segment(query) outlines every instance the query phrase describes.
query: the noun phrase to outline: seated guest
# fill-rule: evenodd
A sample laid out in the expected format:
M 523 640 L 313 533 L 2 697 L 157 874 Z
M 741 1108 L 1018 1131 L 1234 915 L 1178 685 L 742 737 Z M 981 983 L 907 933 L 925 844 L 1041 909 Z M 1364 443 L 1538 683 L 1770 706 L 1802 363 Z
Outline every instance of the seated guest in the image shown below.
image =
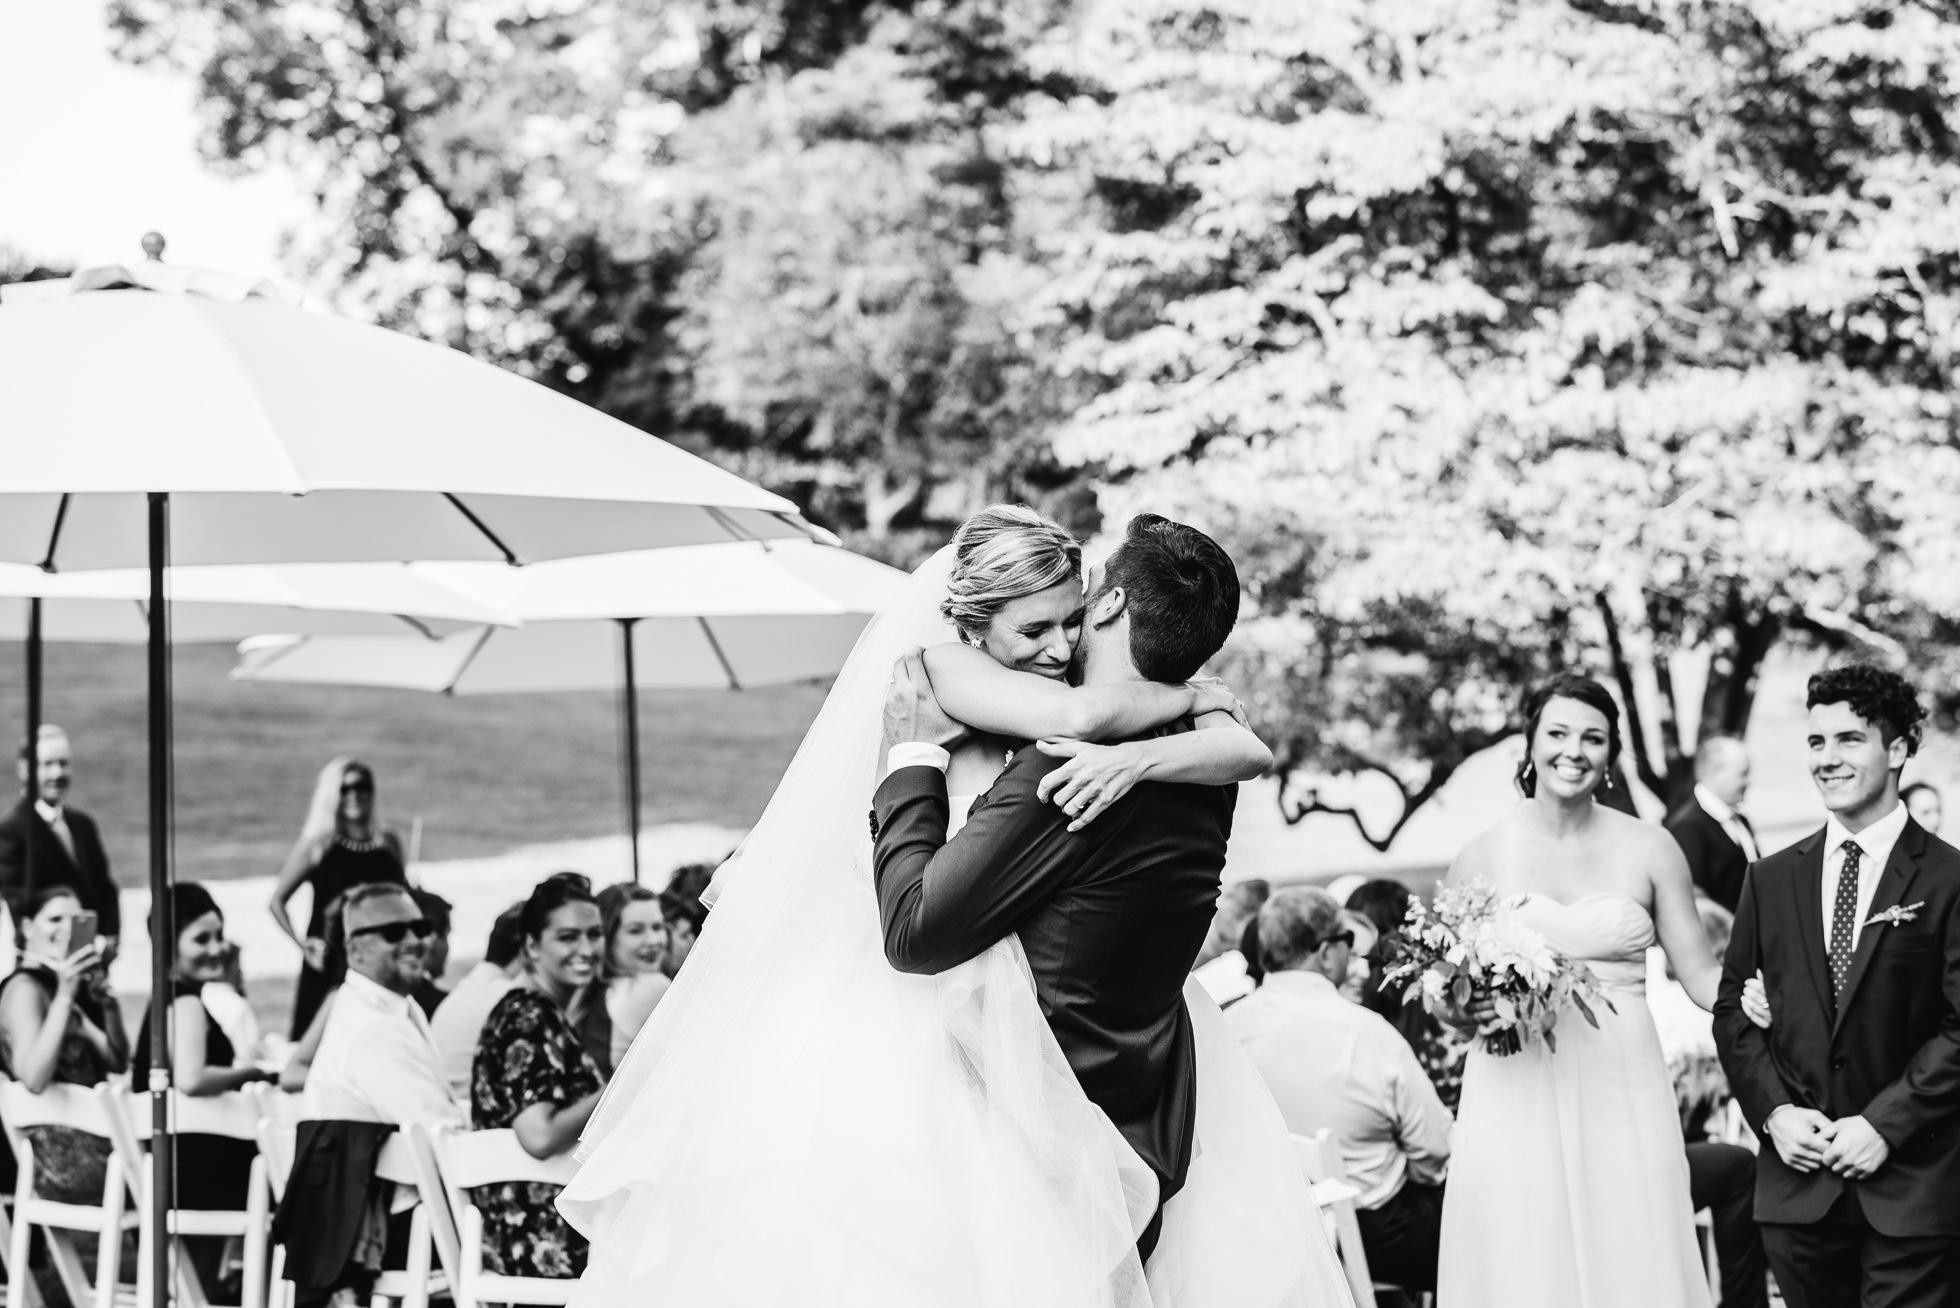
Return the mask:
M 224 951 L 221 977 L 206 984 L 199 994 L 207 1011 L 233 1045 L 236 1057 L 241 1062 L 256 1062 L 263 1054 L 264 1046 L 262 1030 L 246 996 L 240 949 L 236 942 L 227 941 Z
M 436 1009 L 448 993 L 440 984 L 447 970 L 452 918 L 452 905 L 440 895 L 415 887 L 410 892 L 424 917 L 431 923 L 433 933 L 429 940 L 425 964 L 426 975 L 413 993 L 413 997 L 423 1010 L 425 1017 L 432 1019 Z
M 635 883 L 617 883 L 602 890 L 597 897 L 603 920 L 605 944 L 603 958 L 604 1002 L 588 1004 L 588 1023 L 607 1031 L 606 1056 L 601 1069 L 609 1071 L 617 1066 L 671 983 L 664 970 L 669 950 L 669 935 L 656 893 Z
M 335 997 L 346 973 L 346 956 L 342 914 L 342 897 L 337 897 L 327 905 L 322 922 L 322 946 L 319 971 L 326 979 L 327 988 L 320 998 L 312 1020 L 292 1047 L 279 1079 L 280 1088 L 286 1093 L 298 1094 L 304 1091 L 309 1070 L 316 1056 Z
M 1343 909 L 1322 888 L 1300 887 L 1276 891 L 1257 915 L 1260 954 L 1267 973 L 1259 990 L 1226 1012 L 1226 1024 L 1247 1050 L 1275 1097 L 1290 1132 L 1304 1136 L 1331 1128 L 1349 1179 L 1360 1189 L 1357 1215 L 1370 1270 L 1380 1280 L 1415 1292 L 1435 1289 L 1443 1176 L 1449 1155 L 1452 1122 L 1408 1044 L 1381 1016 L 1343 998 L 1337 986 L 1348 977 L 1354 941 L 1373 927 Z
M 168 902 L 176 936 L 171 971 L 169 1060 L 173 1089 L 189 1097 L 207 1097 L 235 1091 L 277 1077 L 240 1058 L 230 1038 L 204 1005 L 204 987 L 224 980 L 227 945 L 222 914 L 209 892 L 198 882 L 173 883 Z M 252 1141 L 228 1136 L 182 1133 L 176 1135 L 177 1205 L 186 1210 L 242 1211 L 247 1205 L 256 1146 Z M 215 1290 L 224 1242 L 221 1237 L 195 1237 L 186 1241 L 194 1264 L 205 1288 Z M 132 1084 L 144 1087 L 155 1056 L 151 1043 L 150 1015 L 146 1012 L 132 1059 Z
M 356 886 L 345 894 L 341 911 L 347 970 L 328 1015 L 304 1090 L 301 1119 L 395 1124 L 421 1123 L 463 1125 L 464 1109 L 448 1092 L 426 1018 L 410 996 L 425 976 L 426 945 L 434 930 L 404 886 L 384 882 Z
M 604 945 L 603 917 L 589 889 L 574 879 L 552 876 L 537 886 L 522 910 L 525 967 L 518 984 L 498 1001 L 483 1026 L 472 1081 L 472 1122 L 477 1129 L 513 1129 L 520 1145 L 534 1157 L 545 1158 L 570 1152 L 593 1112 L 604 1084 L 601 1071 L 582 1045 L 577 1025 L 583 1005 L 593 1001 Z M 473 1197 L 485 1216 L 485 1270 L 504 1275 L 569 1278 L 583 1273 L 588 1247 L 558 1214 L 553 1204 L 560 1187 L 534 1183 L 508 1183 L 476 1189 Z
M 1403 1003 L 1402 985 L 1382 990 L 1381 975 L 1395 963 L 1396 934 L 1406 921 L 1413 895 L 1401 882 L 1386 877 L 1362 882 L 1349 893 L 1344 906 L 1370 920 L 1380 934 L 1382 943 L 1376 948 L 1372 975 L 1362 984 L 1358 997 L 1361 1004 L 1383 1017 L 1407 1040 L 1445 1107 L 1454 1113 L 1459 1098 L 1464 1067 L 1470 1045 L 1466 1036 L 1440 1022 L 1421 1002 Z
M 520 902 L 501 912 L 491 929 L 483 958 L 443 1000 L 430 1020 L 431 1033 L 438 1050 L 445 1081 L 458 1099 L 467 1099 L 478 1042 L 488 1013 L 513 985 L 522 969 L 522 915 L 524 904 Z
M 73 888 L 60 884 L 43 887 L 22 906 L 18 966 L 0 987 L 0 1067 L 34 1093 L 42 1093 L 53 1082 L 94 1087 L 128 1066 L 128 1046 L 119 1009 L 106 991 L 100 939 L 70 953 L 73 923 L 82 906 Z M 62 1126 L 29 1126 L 23 1131 L 34 1147 L 37 1194 L 56 1201 L 92 1205 L 101 1203 L 111 1146 L 107 1139 Z
M 1940 791 L 1928 782 L 1914 782 L 1900 790 L 1900 798 L 1913 820 L 1928 832 L 1938 834 L 1943 818 L 1943 803 Z
M 668 977 L 674 977 L 684 963 L 705 923 L 708 910 L 698 897 L 707 884 L 698 874 L 704 868 L 710 875 L 713 869 L 704 863 L 680 868 L 669 888 L 659 894 L 660 911 L 667 928 L 669 939 L 667 957 L 661 968 Z
M 1193 974 L 1217 1003 L 1225 1003 L 1249 993 L 1253 986 L 1246 978 L 1245 958 L 1239 947 L 1245 931 L 1270 893 L 1269 883 L 1259 879 L 1250 879 L 1222 887 L 1206 940 L 1193 964 Z

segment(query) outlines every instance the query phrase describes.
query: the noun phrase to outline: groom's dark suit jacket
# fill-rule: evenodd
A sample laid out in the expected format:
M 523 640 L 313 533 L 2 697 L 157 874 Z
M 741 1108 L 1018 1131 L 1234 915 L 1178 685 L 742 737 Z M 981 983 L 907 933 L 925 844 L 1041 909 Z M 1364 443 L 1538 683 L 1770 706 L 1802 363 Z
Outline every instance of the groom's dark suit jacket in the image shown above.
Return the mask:
M 1062 762 L 1027 746 L 974 806 L 963 829 L 949 842 L 945 775 L 929 767 L 901 768 L 888 777 L 875 794 L 875 871 L 887 956 L 903 972 L 938 974 L 1018 931 L 1042 1009 L 1087 1096 L 1102 1108 L 1160 1180 L 1160 1206 L 1182 1186 L 1190 1162 L 1195 1106 L 1195 1057 L 1182 986 L 1212 922 L 1237 788 L 1143 782 L 1080 833 L 1068 833 L 1069 816 L 1035 796 L 1038 781 Z
M 1718 1046 L 1731 1086 L 1752 1126 L 1762 1135 L 1755 1216 L 1761 1221 L 1802 1225 L 1820 1220 L 1847 1186 L 1853 1186 L 1870 1227 L 1895 1239 L 1960 1235 L 1960 853 L 1909 820 L 1877 882 L 1868 916 L 1915 904 L 1912 921 L 1863 926 L 1840 1004 L 1831 997 L 1822 894 L 1825 843 L 1822 831 L 1754 865 L 1742 889 L 1715 1014 Z M 1784 1165 L 1764 1129 L 1770 1111 L 1785 1103 L 1814 1109 L 1834 1119 L 1862 1114 L 1888 1143 L 1889 1158 L 1869 1179 L 1849 1183 L 1824 1167 L 1804 1174 Z M 1768 1032 L 1752 1026 L 1739 1008 L 1743 985 L 1759 968 L 1764 972 L 1774 1023 Z

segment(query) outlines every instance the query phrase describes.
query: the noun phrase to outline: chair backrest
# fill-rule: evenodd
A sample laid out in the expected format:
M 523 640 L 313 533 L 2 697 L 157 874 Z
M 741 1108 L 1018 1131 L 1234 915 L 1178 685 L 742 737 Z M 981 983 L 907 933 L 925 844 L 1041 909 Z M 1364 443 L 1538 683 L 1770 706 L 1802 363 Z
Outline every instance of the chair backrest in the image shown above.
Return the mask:
M 113 1140 L 112 1113 L 103 1093 L 111 1092 L 109 1087 L 52 1083 L 41 1093 L 30 1092 L 20 1081 L 8 1080 L 0 1083 L 0 1116 L 11 1139 L 33 1126 L 61 1126 Z
M 540 1160 L 523 1149 L 512 1129 L 461 1132 L 445 1131 L 435 1137 L 437 1157 L 445 1185 L 455 1192 L 506 1182 L 529 1182 L 568 1185 L 580 1166 L 571 1153 Z
M 173 1134 L 200 1134 L 252 1141 L 256 1140 L 258 1120 L 265 1115 L 261 1096 L 250 1089 L 207 1096 L 193 1096 L 173 1091 L 168 1098 L 170 1128 Z M 148 1092 L 135 1091 L 125 1094 L 130 1108 L 126 1117 L 137 1141 L 148 1141 L 153 1136 L 153 1110 Z
M 1332 1212 L 1342 1266 L 1357 1308 L 1375 1308 L 1375 1296 L 1356 1214 L 1357 1191 L 1345 1178 L 1344 1163 L 1332 1131 L 1324 1128 L 1311 1136 L 1290 1136 L 1303 1176 L 1308 1182 L 1318 1208 Z

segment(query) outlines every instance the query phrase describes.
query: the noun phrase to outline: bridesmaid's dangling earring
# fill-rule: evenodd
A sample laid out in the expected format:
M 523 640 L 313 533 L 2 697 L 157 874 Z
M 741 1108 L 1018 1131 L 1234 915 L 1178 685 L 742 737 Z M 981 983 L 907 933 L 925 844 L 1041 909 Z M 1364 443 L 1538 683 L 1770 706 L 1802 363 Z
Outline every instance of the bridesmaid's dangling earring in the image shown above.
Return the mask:
M 1602 788 L 1607 792 L 1613 791 L 1614 787 L 1614 777 L 1611 771 L 1607 771 L 1604 776 Z

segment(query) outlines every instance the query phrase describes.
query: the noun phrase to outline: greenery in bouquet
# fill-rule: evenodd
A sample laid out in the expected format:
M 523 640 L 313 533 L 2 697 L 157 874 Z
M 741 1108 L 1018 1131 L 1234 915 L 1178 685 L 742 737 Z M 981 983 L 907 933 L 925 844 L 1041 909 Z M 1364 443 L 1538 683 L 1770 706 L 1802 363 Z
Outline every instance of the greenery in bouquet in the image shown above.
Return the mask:
M 1421 999 L 1434 1011 L 1468 1012 L 1476 1000 L 1487 997 L 1496 1015 L 1476 1028 L 1486 1050 L 1503 1057 L 1539 1041 L 1556 1051 L 1555 1028 L 1561 1012 L 1570 1007 L 1597 1029 L 1596 1004 L 1612 1007 L 1589 968 L 1563 956 L 1541 935 L 1508 911 L 1516 901 L 1501 899 L 1486 879 L 1480 878 L 1438 890 L 1432 907 L 1414 901 L 1396 943 L 1396 962 L 1384 976 L 1383 987 L 1402 986 L 1404 1003 Z

